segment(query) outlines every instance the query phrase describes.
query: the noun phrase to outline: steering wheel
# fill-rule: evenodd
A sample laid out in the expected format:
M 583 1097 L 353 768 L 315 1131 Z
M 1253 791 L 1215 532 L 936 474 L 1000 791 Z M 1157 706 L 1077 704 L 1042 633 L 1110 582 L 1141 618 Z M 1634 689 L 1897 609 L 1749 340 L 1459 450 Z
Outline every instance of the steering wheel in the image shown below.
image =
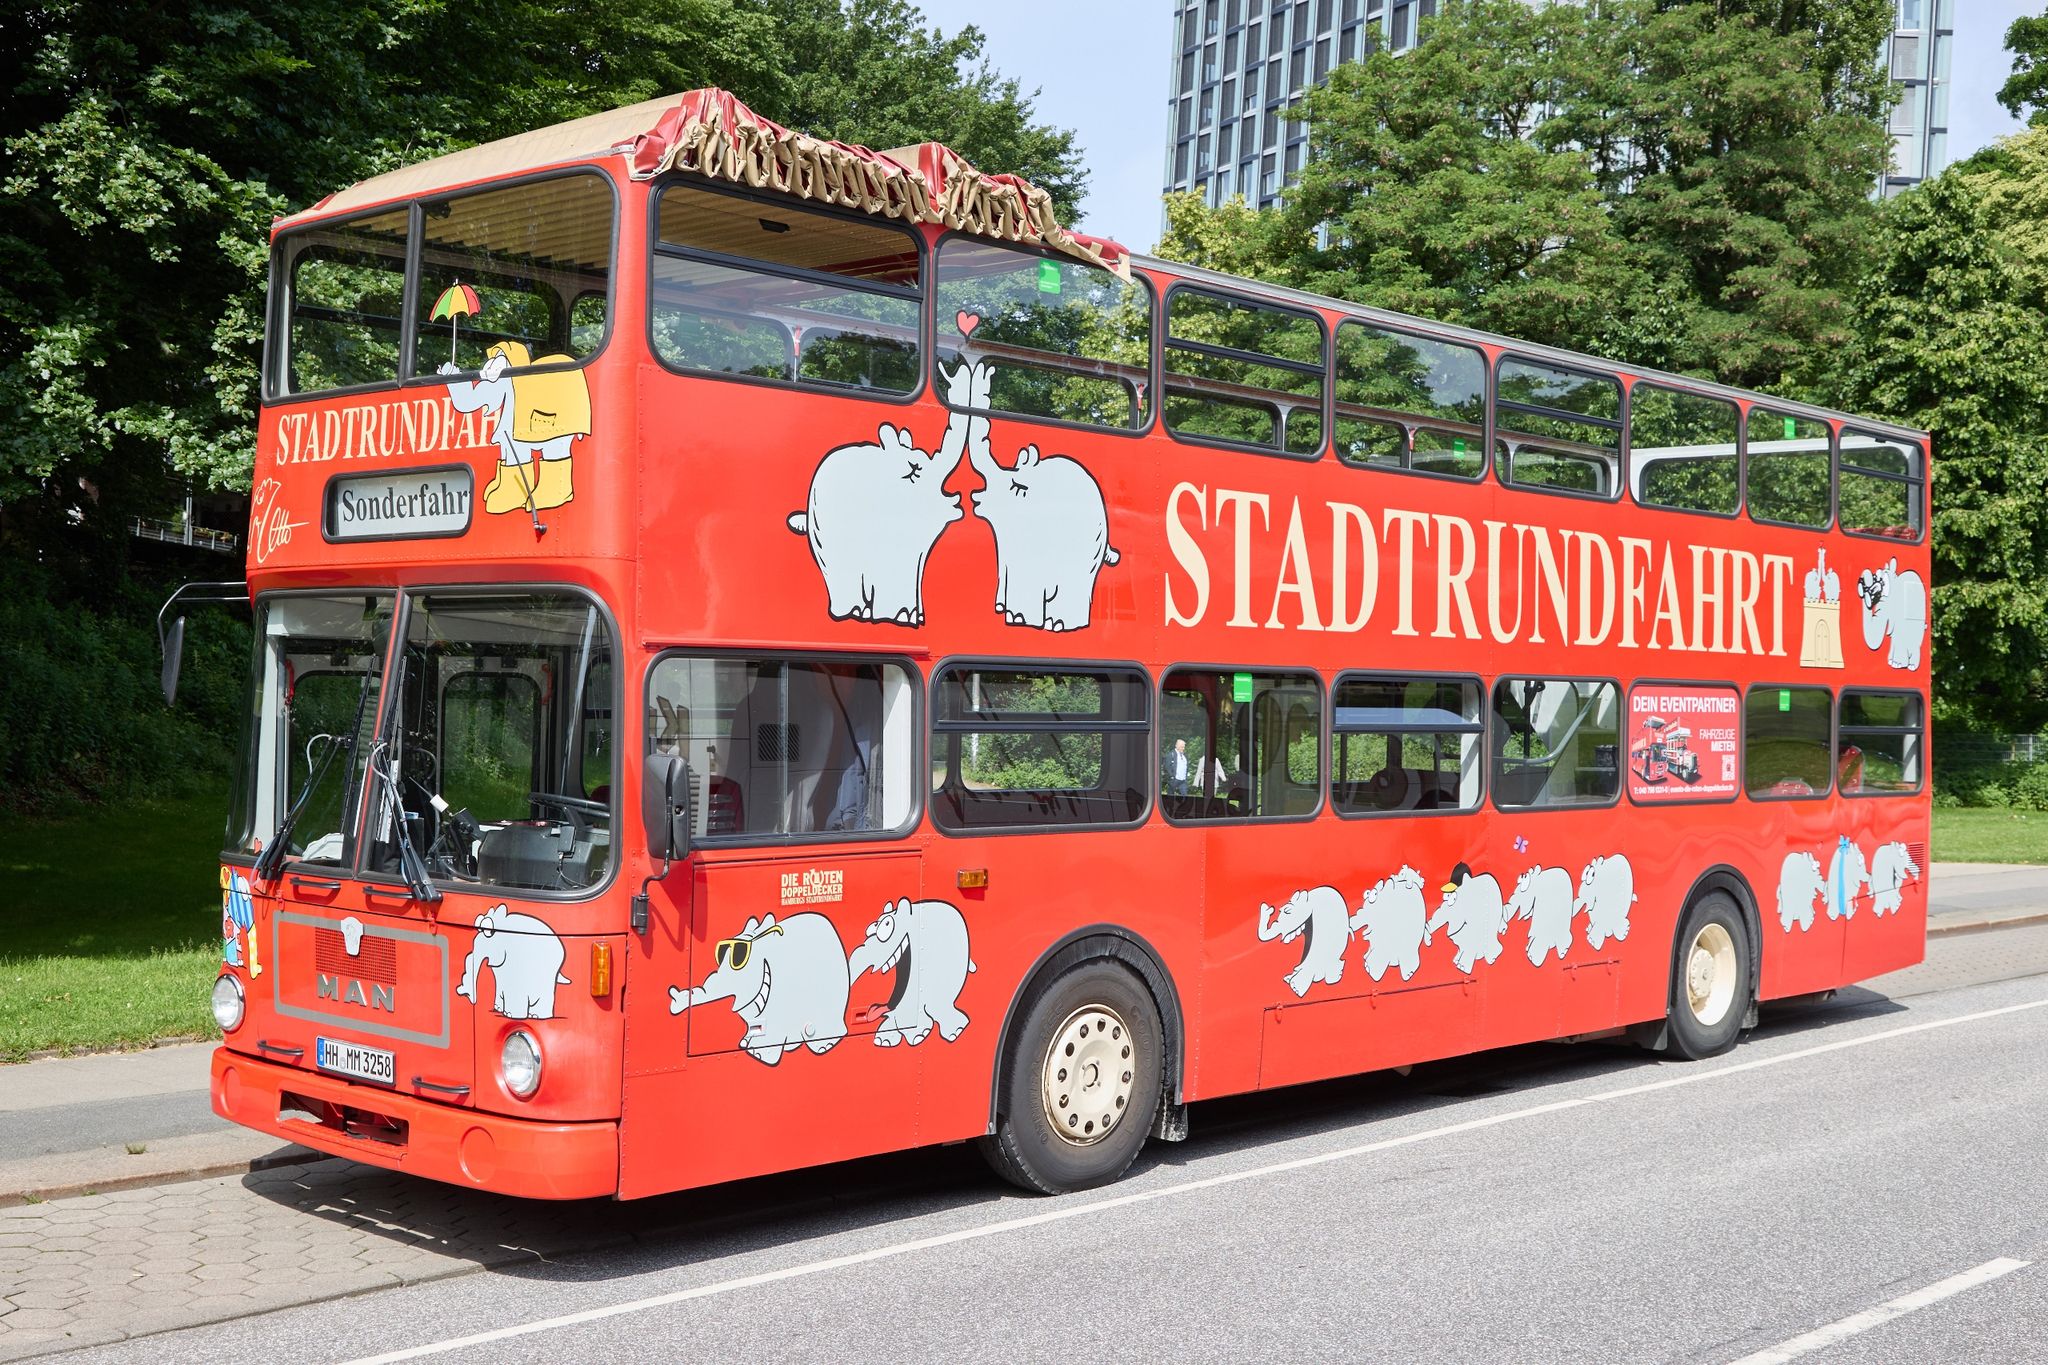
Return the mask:
M 556 807 L 568 814 L 574 836 L 580 839 L 590 822 L 586 817 L 609 817 L 610 809 L 606 803 L 562 794 L 542 792 L 529 792 L 526 799 L 535 805 Z

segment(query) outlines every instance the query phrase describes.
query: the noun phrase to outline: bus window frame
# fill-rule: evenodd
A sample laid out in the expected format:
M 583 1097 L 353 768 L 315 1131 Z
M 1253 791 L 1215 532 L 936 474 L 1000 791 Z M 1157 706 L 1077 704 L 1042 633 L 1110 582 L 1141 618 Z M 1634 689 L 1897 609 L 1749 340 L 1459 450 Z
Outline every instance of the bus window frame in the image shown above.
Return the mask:
M 1746 734 L 1746 717 L 1744 713 L 1745 690 L 1733 680 L 1642 677 L 1629 682 L 1624 690 L 1624 714 L 1632 714 L 1629 705 L 1635 691 L 1645 687 L 1676 687 L 1723 690 L 1732 694 L 1738 703 L 1735 714 L 1737 773 L 1735 790 L 1726 797 L 1691 797 L 1644 801 L 1629 795 L 1629 775 L 1633 770 L 1628 766 L 1626 730 L 1622 735 L 1623 792 L 1632 808 L 1651 809 L 1673 806 L 1710 806 L 1735 804 L 1745 793 L 1746 787 L 1740 772 Z
M 1797 411 L 1767 401 L 1746 401 L 1742 411 L 1740 440 L 1741 444 L 1742 513 L 1753 524 L 1790 529 L 1813 535 L 1825 535 L 1838 530 L 1839 438 L 1843 423 L 1835 419 Z M 1752 509 L 1750 499 L 1750 467 L 1749 430 L 1751 414 L 1759 409 L 1776 417 L 1819 422 L 1828 429 L 1828 459 L 1829 471 L 1826 521 L 1818 526 L 1758 516 Z M 1888 537 L 1873 537 L 1896 544 L 1904 543 Z
M 1163 395 L 1160 383 L 1164 314 L 1161 293 L 1149 276 L 1135 269 L 1131 271 L 1131 282 L 1142 287 L 1146 293 L 1151 334 L 1148 340 L 1145 382 L 1154 399 L 1145 423 L 1138 427 L 1103 426 L 992 408 L 954 408 L 937 382 L 931 382 L 932 393 L 944 410 L 997 420 L 1025 422 L 1040 426 L 1128 438 L 1148 436 L 1160 429 L 1163 418 Z M 928 372 L 936 376 L 940 362 L 938 261 L 945 244 L 957 238 L 1024 253 L 1061 264 L 1090 264 L 1032 243 L 997 240 L 956 229 L 947 229 L 931 244 L 926 316 Z
M 1341 467 L 1366 472 L 1378 472 L 1428 478 L 1467 488 L 1493 481 L 1498 483 L 1494 453 L 1494 359 L 1483 346 L 1468 341 L 1433 335 L 1414 327 L 1389 325 L 1369 316 L 1345 312 L 1329 330 L 1327 349 L 1329 374 L 1326 382 L 1330 411 L 1325 443 L 1332 460 Z M 1360 325 L 1388 334 L 1472 350 L 1479 355 L 1483 374 L 1482 411 L 1480 423 L 1481 465 L 1472 476 L 1454 475 L 1413 467 L 1413 439 L 1419 427 L 1439 428 L 1437 423 L 1403 419 L 1406 458 L 1403 464 L 1354 463 L 1346 460 L 1335 451 L 1335 423 L 1338 419 L 1336 387 L 1337 335 L 1345 325 Z M 1396 414 L 1404 418 L 1419 418 L 1421 414 Z
M 1143 679 L 1149 714 L 1142 726 L 1129 721 L 1092 726 L 1015 722 L 1003 727 L 974 726 L 958 722 L 945 722 L 945 733 L 990 733 L 992 728 L 1021 732 L 1061 730 L 1094 733 L 1145 733 L 1148 764 L 1157 767 L 1158 679 L 1140 663 L 1128 659 L 1054 658 L 1038 656 L 949 655 L 934 661 L 924 688 L 935 696 L 940 673 L 951 668 L 1078 674 L 1124 671 Z M 929 818 L 930 827 L 944 837 L 962 839 L 1058 834 L 1085 834 L 1132 830 L 1147 825 L 1158 806 L 1156 772 L 1145 777 L 1141 812 L 1131 820 L 1107 823 L 989 826 L 957 829 L 941 824 L 932 813 L 931 768 L 938 755 L 937 738 L 942 732 L 935 703 L 927 712 L 919 736 L 926 746 L 921 767 L 920 814 Z
M 1564 813 L 1609 810 L 1622 804 L 1627 786 L 1626 732 L 1624 724 L 1628 690 L 1617 675 L 1588 675 L 1523 671 L 1497 673 L 1484 685 L 1483 702 L 1486 709 L 1487 773 L 1483 780 L 1489 809 L 1498 815 L 1515 816 L 1543 813 Z M 1603 802 L 1578 802 L 1505 806 L 1499 804 L 1491 769 L 1496 760 L 1493 743 L 1498 727 L 1496 692 L 1502 682 L 1539 680 L 1612 686 L 1617 694 L 1616 786 L 1612 798 Z
M 1838 696 L 1835 689 L 1823 683 L 1795 682 L 1782 683 L 1759 682 L 1742 690 L 1743 709 L 1739 727 L 1742 776 L 1741 780 L 1742 794 L 1748 801 L 1765 804 L 1788 802 L 1812 802 L 1830 799 L 1838 795 L 1838 775 L 1836 771 Z M 1750 791 L 1747 768 L 1749 730 L 1747 715 L 1749 698 L 1756 693 L 1780 690 L 1797 690 L 1819 691 L 1829 696 L 1828 714 L 1829 720 L 1826 754 L 1827 787 L 1807 794 L 1766 795 Z
M 1348 669 L 1340 671 L 1327 685 L 1325 741 L 1327 752 L 1325 787 L 1335 789 L 1336 718 L 1335 692 L 1348 682 L 1447 682 L 1476 687 L 1480 715 L 1471 732 L 1479 738 L 1478 789 L 1475 805 L 1432 810 L 1346 810 L 1336 804 L 1331 794 L 1327 805 L 1339 820 L 1439 819 L 1484 815 L 1490 804 L 1491 792 L 1488 738 L 1491 688 L 1478 673 L 1437 673 Z M 1468 733 L 1467 731 L 1416 727 L 1392 731 L 1345 731 L 1351 734 L 1419 733 L 1424 734 Z
M 618 332 L 616 315 L 620 261 L 622 203 L 617 182 L 598 162 L 585 162 L 494 180 L 452 191 L 419 194 L 366 207 L 345 216 L 301 225 L 275 236 L 270 243 L 269 287 L 261 362 L 260 405 L 270 407 L 435 384 L 477 375 L 478 371 L 462 371 L 455 375 L 414 374 L 411 370 L 418 330 L 419 290 L 426 203 L 448 201 L 529 184 L 581 175 L 595 177 L 605 184 L 612 199 L 605 334 L 591 353 L 572 362 L 526 366 L 516 372 L 521 375 L 565 372 L 587 368 L 604 356 Z M 285 356 L 277 350 L 289 319 L 288 279 L 284 267 L 286 241 L 299 235 L 339 229 L 360 220 L 389 213 L 402 206 L 408 213 L 398 376 L 392 380 L 299 393 L 278 393 L 278 368 Z M 566 299 L 564 309 L 573 309 L 575 299 Z
M 1193 819 L 1171 817 L 1166 813 L 1163 801 L 1154 802 L 1163 823 L 1181 829 L 1255 828 L 1279 824 L 1301 824 L 1320 819 L 1329 807 L 1330 732 L 1329 723 L 1331 687 L 1321 671 L 1313 666 L 1273 664 L 1221 664 L 1209 662 L 1174 660 L 1162 666 L 1156 676 L 1154 701 L 1153 784 L 1161 782 L 1164 738 L 1163 723 L 1168 679 L 1178 672 L 1225 674 L 1242 672 L 1298 675 L 1313 679 L 1318 691 L 1318 781 L 1316 785 L 1316 803 L 1310 811 L 1298 815 L 1200 817 Z
M 1492 454 L 1509 456 L 1503 464 L 1497 457 L 1493 462 L 1498 486 L 1510 490 L 1566 497 L 1597 504 L 1615 504 L 1625 496 L 1627 481 L 1627 400 L 1630 380 L 1619 368 L 1606 372 L 1586 368 L 1585 364 L 1560 362 L 1504 347 L 1491 361 L 1487 397 L 1489 439 L 1502 448 Z M 1513 456 L 1507 450 L 1501 413 L 1504 409 L 1510 412 L 1614 429 L 1616 437 L 1614 490 L 1604 495 L 1551 486 L 1516 481 L 1512 478 Z M 1547 369 L 1612 383 L 1618 391 L 1617 416 L 1613 419 L 1592 417 L 1500 398 L 1501 369 L 1512 360 L 1534 368 Z
M 400 601 L 388 651 L 402 651 L 409 627 L 415 597 L 456 592 L 467 596 L 519 598 L 554 593 L 582 598 L 594 604 L 612 633 L 612 711 L 614 722 L 610 813 L 612 844 L 605 875 L 590 887 L 568 892 L 429 877 L 431 884 L 445 891 L 491 897 L 508 902 L 520 900 L 564 904 L 592 901 L 604 895 L 619 878 L 627 850 L 626 838 L 634 827 L 622 797 L 626 768 L 621 740 L 625 642 L 616 616 L 598 592 L 576 583 L 535 581 L 512 583 L 426 583 L 395 586 Z M 356 860 L 349 874 L 364 886 L 389 887 L 411 894 L 403 876 L 372 871 L 365 864 L 372 803 L 365 798 L 362 829 L 355 844 Z M 372 744 L 384 740 L 398 696 L 387 651 L 384 686 L 378 701 L 378 720 Z
M 660 647 L 647 656 L 640 683 L 639 744 L 630 750 L 642 764 L 649 753 L 645 719 L 655 673 L 662 662 L 673 657 L 790 663 L 896 665 L 906 674 L 911 695 L 911 805 L 902 825 L 883 830 L 845 831 L 811 831 L 789 834 L 691 834 L 691 850 L 782 849 L 818 844 L 841 845 L 901 841 L 915 834 L 926 817 L 930 759 L 926 743 L 928 726 L 927 681 L 913 654 L 893 650 L 807 649 L 801 646 L 751 648 L 728 646 L 706 647 L 672 644 Z
M 1310 464 L 1328 457 L 1332 448 L 1330 410 L 1332 391 L 1331 328 L 1320 310 L 1217 286 L 1198 280 L 1176 279 L 1167 289 L 1159 307 L 1155 329 L 1155 385 L 1159 427 L 1172 441 L 1195 447 L 1236 451 Z M 1292 452 L 1285 449 L 1286 423 L 1284 414 L 1279 414 L 1278 446 L 1264 446 L 1178 432 L 1164 421 L 1168 393 L 1166 351 L 1174 347 L 1170 324 L 1173 300 L 1184 290 L 1267 311 L 1297 315 L 1315 322 L 1320 337 L 1321 363 L 1316 365 L 1200 341 L 1184 340 L 1177 344 L 1198 353 L 1317 376 L 1320 390 L 1321 442 L 1314 452 Z
M 1833 460 L 1831 468 L 1831 525 L 1845 536 L 1892 545 L 1919 545 L 1925 542 L 1931 517 L 1929 502 L 1931 474 L 1925 441 L 1917 437 L 1895 437 L 1845 421 L 1831 424 Z M 1899 484 L 1918 491 L 1919 526 L 1910 538 L 1848 527 L 1841 517 L 1841 485 L 1845 464 L 1842 441 L 1851 434 L 1883 444 L 1892 444 L 1908 448 L 1917 462 L 1918 474 L 1898 475 L 1857 465 L 1845 466 L 1857 477 Z
M 1747 409 L 1736 399 L 1658 380 L 1629 375 L 1623 377 L 1622 434 L 1622 482 L 1631 505 L 1655 512 L 1673 512 L 1725 521 L 1740 520 L 1747 506 L 1747 483 L 1748 463 L 1746 453 Z M 1736 463 L 1736 502 L 1729 511 L 1723 512 L 1654 502 L 1638 496 L 1635 490 L 1634 467 L 1633 410 L 1636 390 L 1641 387 L 1729 405 L 1735 412 L 1736 431 L 1733 453 Z
M 647 195 L 647 243 L 644 280 L 643 337 L 650 357 L 668 375 L 689 379 L 735 383 L 786 392 L 800 392 L 907 407 L 924 397 L 931 384 L 935 358 L 932 288 L 935 253 L 924 231 L 885 217 L 807 199 L 731 185 L 680 172 L 672 172 L 653 182 Z M 902 233 L 912 240 L 918 257 L 919 286 L 913 290 L 894 285 L 864 290 L 857 281 L 852 287 L 855 292 L 872 292 L 883 296 L 914 297 L 918 311 L 916 330 L 919 352 L 916 363 L 917 383 L 907 392 L 867 390 L 797 378 L 783 379 L 675 366 L 662 355 L 655 342 L 655 264 L 662 255 L 795 280 L 845 284 L 851 278 L 824 271 L 812 271 L 665 242 L 660 231 L 661 204 L 668 190 L 678 185 L 721 196 L 808 213 Z
M 1928 743 L 1930 732 L 1928 696 L 1911 687 L 1892 688 L 1858 685 L 1844 687 L 1835 693 L 1832 719 L 1831 778 L 1837 795 L 1844 799 L 1917 798 L 1927 793 L 1929 773 Z M 1913 788 L 1901 790 L 1840 789 L 1841 740 L 1845 734 L 1913 735 L 1918 739 L 1918 773 Z M 1844 726 L 1841 719 L 1846 700 L 1854 695 L 1903 696 L 1915 698 L 1919 706 L 1919 724 L 1911 728 L 1880 726 Z

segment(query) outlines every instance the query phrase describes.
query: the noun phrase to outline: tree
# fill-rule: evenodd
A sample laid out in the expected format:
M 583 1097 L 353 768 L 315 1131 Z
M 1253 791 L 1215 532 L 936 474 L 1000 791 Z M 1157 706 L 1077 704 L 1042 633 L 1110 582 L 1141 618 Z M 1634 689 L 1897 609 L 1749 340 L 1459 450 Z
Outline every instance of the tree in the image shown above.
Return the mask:
M 2027 116 L 2031 126 L 2048 125 L 2048 12 L 2038 16 L 2021 17 L 2010 24 L 2005 37 L 2005 46 L 2014 56 L 2013 70 L 1997 94 L 1998 101 L 2015 117 Z

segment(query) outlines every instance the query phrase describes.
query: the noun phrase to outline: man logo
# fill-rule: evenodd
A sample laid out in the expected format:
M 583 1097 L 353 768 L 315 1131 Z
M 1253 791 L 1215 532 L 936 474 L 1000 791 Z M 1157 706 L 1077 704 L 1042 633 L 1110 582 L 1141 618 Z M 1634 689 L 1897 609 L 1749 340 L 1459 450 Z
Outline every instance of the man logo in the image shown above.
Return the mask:
M 316 973 L 317 994 L 320 999 L 331 999 L 343 1003 L 395 1013 L 395 986 L 369 983 L 366 994 L 365 984 L 359 980 L 326 973 Z

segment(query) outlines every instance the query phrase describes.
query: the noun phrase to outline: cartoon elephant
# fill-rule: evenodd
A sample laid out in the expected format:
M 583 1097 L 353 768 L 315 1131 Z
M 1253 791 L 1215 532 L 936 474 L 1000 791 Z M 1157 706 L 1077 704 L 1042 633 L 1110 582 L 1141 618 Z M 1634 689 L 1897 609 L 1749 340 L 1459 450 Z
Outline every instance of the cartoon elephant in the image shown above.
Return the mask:
M 1476 961 L 1482 958 L 1491 965 L 1504 951 L 1500 940 L 1509 919 L 1498 881 L 1490 874 L 1475 875 L 1461 862 L 1442 889 L 1444 897 L 1424 928 L 1426 936 L 1445 929 L 1458 950 L 1452 963 L 1460 973 L 1469 973 Z
M 248 966 L 252 977 L 261 974 L 256 964 L 256 940 L 253 905 L 248 880 L 242 873 L 223 868 L 220 874 L 220 882 L 223 893 L 223 963 L 230 966 Z M 240 944 L 245 935 L 249 946 L 248 963 L 244 963 Z
M 812 476 L 806 510 L 788 516 L 789 530 L 805 535 L 826 587 L 830 617 L 917 626 L 924 624 L 923 576 L 928 556 L 946 526 L 964 516 L 959 496 L 944 489 L 968 445 L 971 425 L 985 444 L 989 419 L 954 412 L 935 455 L 916 448 L 908 431 L 884 423 L 878 430 L 877 443 L 841 446 L 827 453 Z M 943 373 L 950 403 L 962 406 L 987 406 L 990 368 L 979 363 Z
M 1921 875 L 1921 868 L 1914 863 L 1906 844 L 1894 841 L 1879 846 L 1871 861 L 1869 880 L 1873 893 L 1872 911 L 1878 917 L 1901 910 L 1903 886 L 1909 881 L 1917 882 Z
M 719 941 L 714 950 L 715 966 L 702 984 L 694 988 L 670 987 L 670 1011 L 673 1015 L 716 1000 L 732 1000 L 732 1009 L 747 1027 L 740 1047 L 761 1062 L 772 1065 L 801 1045 L 822 1056 L 844 1036 L 850 980 L 847 958 L 836 930 L 826 916 L 810 913 L 797 914 L 779 924 L 772 913 L 758 921 L 750 916 L 738 936 Z
M 896 973 L 887 1013 L 874 1040 L 877 1046 L 922 1043 L 936 1026 L 944 1041 L 956 1041 L 970 1020 L 956 1005 L 968 974 L 977 970 L 969 956 L 968 930 L 960 910 L 945 901 L 911 901 L 901 897 L 891 906 L 885 902 L 881 916 L 867 927 L 865 938 L 848 959 L 849 979 L 856 980 L 868 971 Z
M 1359 910 L 1350 923 L 1354 931 L 1363 929 L 1368 945 L 1364 960 L 1365 969 L 1376 983 L 1390 966 L 1398 967 L 1403 981 L 1410 979 L 1419 968 L 1421 948 L 1431 940 L 1421 872 L 1404 864 L 1393 876 L 1384 879 L 1365 892 Z
M 1099 484 L 1084 466 L 1067 456 L 1043 457 L 1035 444 L 1022 447 L 1013 468 L 1004 468 L 995 460 L 984 430 L 978 429 L 968 448 L 969 459 L 985 486 L 969 494 L 977 514 L 991 526 L 996 542 L 998 582 L 994 607 L 1007 623 L 1057 632 L 1082 629 L 1090 624 L 1093 592 L 1100 568 L 1119 562 L 1119 552 L 1109 544 L 1106 507 Z
M 1788 933 L 1796 922 L 1802 930 L 1811 928 L 1815 915 L 1815 905 L 1825 887 L 1819 862 L 1814 854 L 1802 851 L 1788 854 L 1782 864 L 1777 896 L 1778 911 L 1782 928 Z
M 1306 936 L 1301 963 L 1283 978 L 1295 995 L 1304 997 L 1311 984 L 1319 981 L 1334 985 L 1340 981 L 1344 968 L 1344 951 L 1350 937 L 1352 925 L 1345 899 L 1335 888 L 1327 885 L 1294 892 L 1282 908 L 1261 904 L 1257 932 L 1260 942 L 1280 941 L 1287 943 Z
M 483 493 L 486 513 L 509 513 L 531 506 L 537 512 L 566 504 L 574 498 L 571 458 L 573 443 L 592 432 L 591 407 L 586 377 L 580 368 L 507 376 L 507 369 L 523 371 L 531 366 L 575 365 L 575 357 L 554 353 L 533 358 L 524 343 L 507 340 L 494 343 L 476 380 L 448 383 L 450 401 L 458 412 L 489 412 L 501 458 L 495 476 Z M 449 377 L 460 373 L 453 363 L 444 363 L 438 372 Z
M 1563 869 L 1538 866 L 1522 873 L 1507 907 L 1509 917 L 1527 920 L 1530 924 L 1527 951 L 1531 964 L 1541 966 L 1553 951 L 1561 962 L 1568 954 L 1573 940 L 1574 897 L 1571 879 Z
M 480 967 L 492 967 L 495 987 L 493 1010 L 508 1019 L 547 1019 L 555 1017 L 556 986 L 570 982 L 562 972 L 566 948 L 548 925 L 534 916 L 510 912 L 503 902 L 475 919 L 476 932 L 456 994 L 475 1002 Z
M 1620 943 L 1628 937 L 1631 908 L 1637 898 L 1634 888 L 1632 866 L 1624 854 L 1594 857 L 1583 870 L 1572 910 L 1574 915 L 1583 910 L 1587 915 L 1587 942 L 1597 951 L 1609 937 Z
M 1886 660 L 1892 668 L 1917 669 L 1928 626 L 1928 596 L 1924 580 L 1914 571 L 1899 572 L 1895 557 L 1881 567 L 1863 571 L 1858 577 L 1857 589 L 1863 605 L 1863 634 L 1867 647 L 1874 651 L 1884 646 L 1887 635 L 1891 639 Z
M 1841 836 L 1829 864 L 1825 891 L 1828 918 L 1853 919 L 1858 894 L 1870 884 L 1868 868 L 1860 848 L 1845 836 Z

